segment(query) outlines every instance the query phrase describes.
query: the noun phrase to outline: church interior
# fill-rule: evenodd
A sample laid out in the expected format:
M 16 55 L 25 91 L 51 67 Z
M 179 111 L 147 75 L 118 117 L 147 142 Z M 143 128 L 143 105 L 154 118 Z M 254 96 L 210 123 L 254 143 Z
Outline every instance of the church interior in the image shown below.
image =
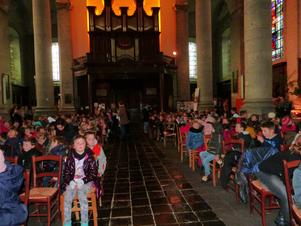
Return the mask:
M 301 131 L 301 0 L 0 0 L 0 225 L 57 225 L 106 226 L 141 225 L 170 226 L 175 225 L 226 226 L 301 226 Z M 21 193 L 15 190 L 19 187 L 24 187 Z M 49 163 L 37 165 L 39 161 Z M 39 207 L 42 202 L 44 209 Z

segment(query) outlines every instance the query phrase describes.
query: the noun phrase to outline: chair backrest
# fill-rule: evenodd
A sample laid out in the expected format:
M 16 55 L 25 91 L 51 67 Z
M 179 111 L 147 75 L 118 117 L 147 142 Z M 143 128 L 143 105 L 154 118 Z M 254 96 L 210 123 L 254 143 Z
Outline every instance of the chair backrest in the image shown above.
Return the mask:
M 165 128 L 164 129 L 166 130 L 175 132 L 176 127 L 176 123 L 174 122 L 168 122 L 165 124 Z
M 28 206 L 29 195 L 30 191 L 30 170 L 25 170 L 23 174 L 24 180 L 24 190 L 23 188 L 24 192 L 24 200 L 23 200 L 25 205 Z
M 204 140 L 205 150 L 209 149 L 208 148 L 208 143 L 212 136 L 210 135 L 204 135 Z
M 222 144 L 222 152 L 225 154 L 232 149 L 227 149 L 227 145 L 229 148 L 229 146 L 234 145 L 239 145 L 239 149 L 242 153 L 244 150 L 245 143 L 243 139 L 232 139 L 225 141 L 223 139 Z
M 33 177 L 34 187 L 37 187 L 38 185 L 38 180 L 43 178 L 46 177 L 57 178 L 58 189 L 59 187 L 60 189 L 60 185 L 62 170 L 62 156 L 53 155 L 49 155 L 47 156 L 40 156 L 38 157 L 34 156 L 32 157 L 33 171 Z M 47 171 L 46 172 L 45 167 L 43 167 L 43 163 L 47 163 L 51 162 L 58 168 L 54 171 Z
M 294 161 L 288 162 L 285 160 L 283 160 L 284 174 L 286 190 L 288 199 L 288 203 L 290 216 L 291 225 L 294 225 L 293 222 L 292 205 L 293 207 L 292 188 L 292 184 L 291 179 L 289 175 L 289 169 L 293 168 L 297 168 L 299 165 L 301 161 L 300 160 L 296 160 Z
M 17 164 L 18 162 L 18 157 L 16 156 L 14 157 L 5 157 L 5 160 L 11 163 L 12 164 Z
M 187 133 L 181 132 L 180 133 L 180 140 L 182 145 L 185 145 L 186 143 Z

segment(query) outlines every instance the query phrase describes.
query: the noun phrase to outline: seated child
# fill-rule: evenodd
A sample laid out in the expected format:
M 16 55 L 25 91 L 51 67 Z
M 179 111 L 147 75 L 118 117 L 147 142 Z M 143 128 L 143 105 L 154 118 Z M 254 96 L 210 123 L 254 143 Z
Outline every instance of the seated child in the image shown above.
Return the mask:
M 48 153 L 50 155 L 62 156 L 63 160 L 67 153 L 67 149 L 65 145 L 64 144 L 64 138 L 62 137 L 57 137 L 55 136 L 51 138 L 51 140 L 49 148 L 50 149 Z M 47 172 L 51 172 L 57 170 L 58 166 L 58 165 L 56 161 L 49 161 L 44 164 L 44 168 L 45 168 Z M 51 180 L 51 177 L 44 177 L 43 180 L 43 186 L 48 187 Z M 64 179 L 62 178 L 61 178 L 62 180 Z
M 260 143 L 260 147 L 252 148 L 245 150 L 241 157 L 237 172 L 237 179 L 240 186 L 240 195 L 243 202 L 246 203 L 248 198 L 247 175 L 251 173 L 257 173 L 259 170 L 258 166 L 262 161 L 279 152 L 281 144 L 283 143 L 282 139 L 280 135 L 275 133 L 275 125 L 272 121 L 267 121 L 262 123 L 261 128 L 263 136 L 259 135 L 258 134 L 257 138 Z
M 26 222 L 28 212 L 26 206 L 20 202 L 18 194 L 19 190 L 23 183 L 23 168 L 17 165 L 12 165 L 4 161 L 4 155 L 2 150 L 0 150 L 0 220 L 1 218 L 0 224 L 1 226 L 14 225 L 20 225 Z
M 226 188 L 229 181 L 232 170 L 232 167 L 236 166 L 240 158 L 242 149 L 240 151 L 238 146 L 233 146 L 231 151 L 227 152 L 224 159 L 224 164 L 221 170 L 221 174 L 220 178 L 221 184 L 223 188 Z M 235 125 L 236 138 L 244 140 L 245 145 L 245 149 L 250 147 L 252 143 L 252 139 L 248 132 L 246 130 L 247 126 L 246 123 L 241 121 Z
M 192 126 L 189 130 L 188 135 L 187 133 L 186 144 L 187 149 L 190 153 L 190 151 L 195 150 L 200 151 L 198 152 L 204 151 L 204 140 L 203 136 L 204 136 L 203 132 L 203 128 L 198 120 L 194 120 L 192 124 Z
M 98 168 L 92 151 L 87 146 L 86 142 L 85 137 L 79 135 L 74 138 L 73 145 L 73 149 L 69 153 L 66 161 L 64 170 L 63 174 L 64 178 L 64 183 L 61 188 L 66 189 L 64 196 L 64 211 L 65 215 L 64 224 L 66 226 L 71 226 L 71 209 L 74 197 L 77 192 L 80 203 L 81 213 L 81 226 L 88 226 L 88 204 L 87 195 L 91 188 L 99 183 L 98 176 Z
M 210 173 L 211 175 L 210 167 L 210 163 L 214 158 L 219 159 L 219 157 L 221 153 L 221 145 L 223 134 L 222 125 L 218 122 L 217 122 L 213 124 L 214 131 L 211 135 L 211 139 L 209 141 L 207 145 L 207 150 L 203 152 L 200 152 L 200 158 L 204 168 L 205 174 L 202 178 L 201 180 L 204 182 L 208 181 L 209 177 Z
M 37 150 L 36 147 L 36 142 L 35 138 L 27 138 L 23 140 L 23 149 L 22 153 L 19 157 L 18 160 L 18 164 L 25 168 L 31 170 L 32 168 L 32 157 L 35 156 L 40 156 L 43 154 Z
M 103 149 L 101 144 L 99 144 L 97 140 L 94 132 L 90 131 L 86 133 L 86 141 L 89 148 L 93 151 L 98 167 L 98 175 L 99 179 L 104 173 L 106 168 L 107 161 L 106 160 L 106 156 Z M 96 187 L 97 191 L 97 197 L 101 196 L 103 191 L 103 190 L 100 183 L 100 187 Z
M 279 199 L 280 209 L 279 214 L 275 220 L 276 226 L 288 226 L 290 221 L 290 217 L 286 189 L 284 183 L 284 179 L 283 160 L 290 162 L 296 160 L 301 160 L 301 137 L 297 138 L 297 139 L 295 144 L 290 147 L 290 150 L 287 151 L 279 152 L 263 161 L 259 165 L 259 171 L 255 174 L 258 179 Z M 295 169 L 290 169 L 289 171 L 290 177 L 293 174 Z
M 15 128 L 11 128 L 8 132 L 7 135 L 7 139 L 4 144 L 5 151 L 5 155 L 8 156 L 13 156 L 11 157 L 19 156 L 21 154 L 20 145 L 20 139 L 19 139 L 17 130 Z
M 106 163 L 107 163 L 105 154 L 101 144 L 98 143 L 94 132 L 90 131 L 88 132 L 87 132 L 85 137 L 86 139 L 87 145 L 93 152 L 98 165 L 98 175 L 100 178 L 103 174 L 106 168 Z

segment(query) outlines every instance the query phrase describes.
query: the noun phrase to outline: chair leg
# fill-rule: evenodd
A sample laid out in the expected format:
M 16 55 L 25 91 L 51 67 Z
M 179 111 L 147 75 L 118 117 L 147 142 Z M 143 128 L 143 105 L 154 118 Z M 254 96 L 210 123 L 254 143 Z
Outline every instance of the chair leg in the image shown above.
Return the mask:
M 265 204 L 265 196 L 261 196 L 261 205 L 260 203 L 261 207 L 261 212 L 262 226 L 266 226 L 266 219 Z
M 182 163 L 183 161 L 183 147 L 181 145 L 180 150 L 180 157 Z
M 192 153 L 192 170 L 195 171 L 195 159 L 196 161 L 195 157 L 195 153 Z
M 97 214 L 97 201 L 95 195 L 93 195 L 91 199 L 92 203 L 93 214 L 93 218 L 94 226 L 98 226 L 97 217 L 98 217 Z
M 62 194 L 60 197 L 60 205 L 61 219 L 62 226 L 64 225 L 64 197 Z
M 217 177 L 216 172 L 217 174 L 216 169 L 215 162 L 213 162 L 212 173 L 212 181 L 213 187 L 216 187 L 216 175 Z
M 240 188 L 239 185 L 234 182 L 232 183 L 235 183 L 234 187 L 235 185 L 235 189 L 236 201 L 239 202 L 240 202 L 239 191 Z
M 47 225 L 50 226 L 51 226 L 51 203 L 50 199 L 48 199 L 47 206 Z
M 166 139 L 165 135 L 163 139 L 164 145 L 165 148 L 166 146 Z

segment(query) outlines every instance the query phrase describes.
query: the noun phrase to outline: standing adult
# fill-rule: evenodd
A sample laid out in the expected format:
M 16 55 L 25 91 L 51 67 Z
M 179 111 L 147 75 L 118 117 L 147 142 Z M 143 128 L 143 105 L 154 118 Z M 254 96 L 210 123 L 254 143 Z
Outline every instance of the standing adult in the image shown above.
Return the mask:
M 119 109 L 118 114 L 119 118 L 120 130 L 120 136 L 121 140 L 125 140 L 127 138 L 128 134 L 129 121 L 126 109 L 124 104 L 123 103 L 119 103 Z
M 145 105 L 142 111 L 143 117 L 143 124 L 144 134 L 148 134 L 149 128 L 149 109 L 148 105 Z

